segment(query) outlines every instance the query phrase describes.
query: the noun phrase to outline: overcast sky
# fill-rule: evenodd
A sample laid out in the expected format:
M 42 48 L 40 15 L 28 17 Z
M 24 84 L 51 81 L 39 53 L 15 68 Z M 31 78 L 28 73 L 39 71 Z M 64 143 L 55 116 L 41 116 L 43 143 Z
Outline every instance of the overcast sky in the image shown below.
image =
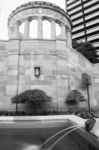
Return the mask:
M 8 34 L 7 23 L 9 15 L 10 13 L 11 15 L 11 12 L 15 9 L 17 9 L 15 8 L 26 2 L 35 1 L 40 1 L 38 0 L 0 0 L 0 40 L 4 39 L 8 39 Z M 65 9 L 65 0 L 42 0 L 45 1 L 50 2 L 56 4 L 62 8 Z

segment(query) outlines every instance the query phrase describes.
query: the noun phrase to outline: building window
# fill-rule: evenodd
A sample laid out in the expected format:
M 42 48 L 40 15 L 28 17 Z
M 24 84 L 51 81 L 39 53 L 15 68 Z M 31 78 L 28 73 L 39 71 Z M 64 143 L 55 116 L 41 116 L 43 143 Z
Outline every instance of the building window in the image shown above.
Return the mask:
M 39 66 L 35 66 L 34 69 L 34 74 L 36 78 L 39 78 L 40 76 L 40 67 Z

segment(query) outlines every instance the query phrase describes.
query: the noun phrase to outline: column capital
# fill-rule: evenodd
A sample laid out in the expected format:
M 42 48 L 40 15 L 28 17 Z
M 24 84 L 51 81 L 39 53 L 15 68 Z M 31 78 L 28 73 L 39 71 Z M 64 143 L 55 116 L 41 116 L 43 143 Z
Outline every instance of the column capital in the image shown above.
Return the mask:
M 38 15 L 37 20 L 43 20 L 45 18 L 43 16 L 39 16 Z
M 25 17 L 25 21 L 29 21 L 29 23 L 32 19 L 32 17 L 27 17 L 26 19 Z
M 64 23 L 60 22 L 59 24 L 62 28 L 62 26 L 66 26 Z
M 56 19 L 52 18 L 50 18 L 49 21 L 52 22 L 56 22 Z
M 14 26 L 17 25 L 18 26 L 22 23 L 20 21 L 16 21 L 14 24 Z
M 51 22 L 51 18 L 47 17 L 44 16 L 42 19 L 42 20 L 46 20 L 50 22 Z

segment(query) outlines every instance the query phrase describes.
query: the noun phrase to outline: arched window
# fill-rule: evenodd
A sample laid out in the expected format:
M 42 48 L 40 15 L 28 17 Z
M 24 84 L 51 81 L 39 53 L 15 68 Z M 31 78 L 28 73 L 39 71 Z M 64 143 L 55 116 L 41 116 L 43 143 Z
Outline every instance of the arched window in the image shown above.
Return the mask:
M 22 22 L 20 26 L 19 24 L 19 32 L 22 39 L 24 36 L 24 22 Z
M 57 22 L 56 25 L 56 37 L 59 38 L 61 37 L 61 28 L 59 24 Z
M 30 38 L 37 38 L 37 20 L 32 20 L 30 23 L 30 32 L 29 35 L 30 33 Z
M 51 37 L 51 25 L 49 21 L 45 20 L 43 22 L 43 38 L 48 39 L 52 38 Z

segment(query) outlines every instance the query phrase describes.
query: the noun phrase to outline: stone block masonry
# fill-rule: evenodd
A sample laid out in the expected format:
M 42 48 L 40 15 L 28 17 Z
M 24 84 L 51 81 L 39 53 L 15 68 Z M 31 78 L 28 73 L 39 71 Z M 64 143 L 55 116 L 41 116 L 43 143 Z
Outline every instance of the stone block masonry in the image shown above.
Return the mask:
M 82 88 L 82 73 L 87 73 L 91 76 L 92 80 L 92 85 L 90 88 L 90 98 L 92 107 L 98 105 L 98 90 L 94 90 L 99 86 L 99 65 L 93 65 L 80 54 L 72 48 L 71 29 L 71 22 L 66 12 L 57 6 L 49 3 L 43 2 L 30 2 L 15 9 L 9 17 L 8 21 L 9 39 L 8 41 L 0 41 L 0 109 L 15 110 L 15 105 L 11 104 L 11 99 L 13 96 L 23 92 L 26 90 L 35 89 L 39 89 L 45 91 L 47 95 L 52 96 L 52 103 L 44 109 L 51 109 L 66 110 L 67 108 L 65 103 L 67 95 L 70 90 L 78 89 L 87 99 L 86 90 Z M 51 29 L 51 35 L 49 39 L 43 39 L 43 21 L 45 20 L 49 21 L 51 26 L 50 31 Z M 30 23 L 33 19 L 37 21 L 37 39 L 30 38 Z M 61 32 L 60 30 L 60 35 L 56 36 L 56 23 L 60 26 Z M 24 22 L 24 33 L 20 33 L 20 25 Z M 23 110 L 23 106 L 21 104 L 19 109 Z M 85 108 L 87 104 L 83 105 Z M 78 105 L 81 107 L 82 105 Z

